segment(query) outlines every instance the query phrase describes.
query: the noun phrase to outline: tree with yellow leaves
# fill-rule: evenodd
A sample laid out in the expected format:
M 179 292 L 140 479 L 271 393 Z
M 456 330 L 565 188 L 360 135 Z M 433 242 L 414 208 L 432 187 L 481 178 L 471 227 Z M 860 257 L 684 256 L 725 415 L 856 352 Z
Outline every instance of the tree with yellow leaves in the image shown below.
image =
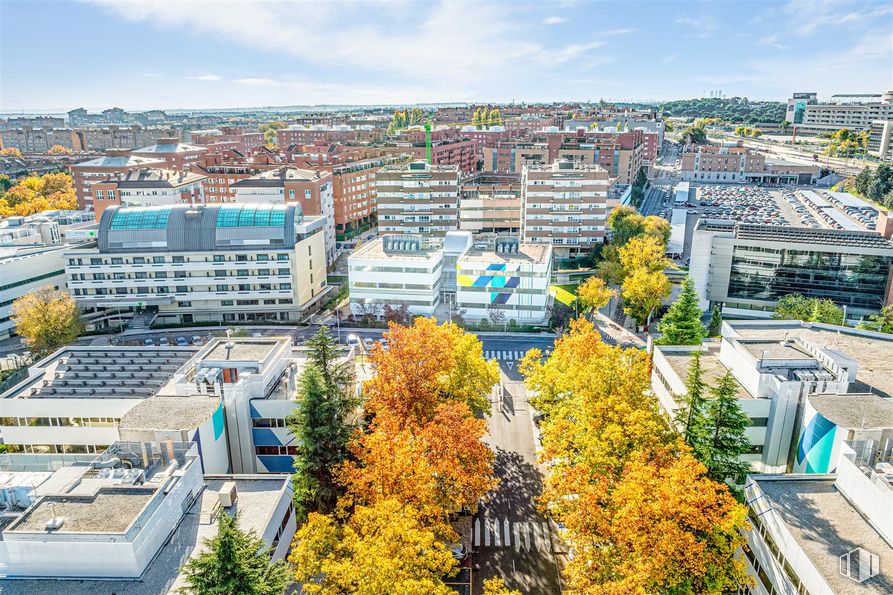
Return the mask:
M 77 307 L 74 300 L 67 292 L 56 290 L 51 286 L 47 285 L 31 292 L 14 301 L 12 306 L 13 316 L 17 334 L 23 337 L 30 349 L 39 355 L 44 355 L 72 342 L 79 335 L 83 328 L 80 321 Z
M 5 217 L 16 215 L 25 216 L 51 209 L 77 209 L 77 203 L 71 175 L 62 173 L 51 173 L 41 176 L 29 176 L 20 180 L 7 191 L 0 199 L 0 216 Z
M 659 238 L 652 236 L 640 236 L 632 239 L 619 249 L 619 258 L 628 276 L 641 269 L 651 272 L 663 271 L 669 263 L 665 253 L 666 248 Z
M 20 149 L 13 147 L 8 148 L 0 149 L 0 157 L 4 157 L 21 158 L 23 155 Z
M 577 288 L 577 298 L 584 309 L 599 310 L 608 304 L 613 297 L 617 296 L 616 291 L 607 286 L 604 280 L 596 276 L 591 276 Z
M 505 584 L 504 580 L 502 578 L 494 577 L 484 581 L 484 588 L 483 595 L 521 595 L 520 591 L 514 590 L 509 590 Z
M 371 358 L 376 368 L 375 376 L 364 384 L 364 392 L 367 398 L 366 411 L 375 415 L 386 414 L 394 418 L 398 424 L 414 420 L 420 422 L 431 419 L 439 404 L 451 399 L 466 403 L 474 410 L 489 410 L 488 394 L 499 378 L 497 362 L 483 359 L 482 345 L 475 335 L 466 333 L 456 325 L 448 324 L 438 325 L 434 319 L 418 317 L 410 327 L 391 324 L 384 336 L 389 345 L 389 350 L 375 349 Z
M 306 524 L 297 532 L 289 560 L 293 565 L 297 581 L 303 583 L 302 592 L 315 595 L 341 595 L 347 593 L 362 595 L 390 595 L 396 593 L 422 593 L 436 595 L 449 595 L 453 593 L 441 580 L 457 571 L 457 562 L 434 531 L 425 526 L 413 508 L 394 499 L 380 501 L 372 506 L 359 506 L 345 523 L 340 525 L 333 516 L 311 513 Z
M 557 340 L 552 355 L 544 363 L 535 349 L 520 364 L 529 389 L 537 393 L 534 404 L 545 413 L 542 458 L 552 464 L 541 499 L 543 508 L 566 527 L 565 537 L 575 553 L 564 572 L 570 588 L 583 594 L 724 593 L 749 584 L 740 562 L 735 557 L 737 548 L 743 547 L 746 510 L 733 499 L 726 485 L 712 480 L 660 414 L 655 399 L 647 393 L 650 384 L 645 355 L 637 350 L 625 350 L 604 344 L 592 324 L 584 320 L 573 321 L 570 332 Z
M 671 293 L 671 285 L 666 275 L 659 271 L 655 272 L 639 269 L 626 278 L 622 287 L 622 296 L 624 300 L 624 312 L 637 320 L 638 324 L 647 326 L 653 313 Z
M 52 155 L 68 155 L 72 153 L 72 150 L 57 144 L 49 149 L 48 153 Z

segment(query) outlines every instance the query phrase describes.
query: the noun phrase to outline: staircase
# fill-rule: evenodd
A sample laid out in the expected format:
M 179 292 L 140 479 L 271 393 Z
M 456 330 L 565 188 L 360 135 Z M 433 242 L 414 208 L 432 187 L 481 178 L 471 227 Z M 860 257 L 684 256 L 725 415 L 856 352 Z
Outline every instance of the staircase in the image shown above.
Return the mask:
M 145 331 L 150 329 L 152 323 L 157 316 L 157 312 L 142 312 L 140 313 L 135 313 L 133 317 L 128 324 L 123 334 L 131 334 Z

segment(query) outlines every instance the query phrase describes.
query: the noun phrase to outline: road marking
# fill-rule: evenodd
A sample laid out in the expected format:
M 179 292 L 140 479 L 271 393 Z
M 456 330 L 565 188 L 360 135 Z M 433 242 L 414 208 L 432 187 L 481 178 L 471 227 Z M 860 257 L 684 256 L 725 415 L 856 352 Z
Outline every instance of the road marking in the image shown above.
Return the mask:
M 539 523 L 533 521 L 533 534 L 534 532 L 533 540 L 535 549 L 540 550 L 543 537 L 541 533 L 542 529 Z
M 513 527 L 513 538 L 514 536 L 513 542 L 514 548 L 516 552 L 520 550 L 521 545 L 520 534 L 520 527 L 521 523 L 516 522 Z
M 473 543 L 475 547 L 480 547 L 480 519 L 476 518 L 474 522 L 474 539 Z
M 509 369 L 513 369 L 514 367 L 515 362 L 513 361 L 508 361 L 507 363 L 506 361 L 506 365 Z
M 494 538 L 494 547 L 503 547 L 502 540 L 502 535 L 500 529 L 500 524 L 498 519 L 493 520 Z
M 488 519 L 484 518 L 483 524 L 484 530 L 484 546 L 489 548 L 490 544 L 490 527 Z
M 544 546 L 546 551 L 551 551 L 552 549 L 549 525 L 548 521 L 543 521 L 542 525 L 544 533 Z
M 530 527 L 529 523 L 525 522 L 524 525 L 524 535 L 526 550 L 529 551 L 531 550 L 531 542 Z
M 508 519 L 504 519 L 504 536 L 505 546 L 507 547 L 511 544 L 510 531 L 510 523 Z

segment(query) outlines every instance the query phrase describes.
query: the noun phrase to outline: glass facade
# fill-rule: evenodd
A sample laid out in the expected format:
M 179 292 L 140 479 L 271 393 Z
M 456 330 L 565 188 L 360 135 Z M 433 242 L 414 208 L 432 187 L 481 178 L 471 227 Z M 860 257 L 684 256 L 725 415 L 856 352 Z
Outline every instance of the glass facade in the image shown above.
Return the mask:
M 225 204 L 218 207 L 216 223 L 218 227 L 234 227 L 269 226 L 280 227 L 285 225 L 286 205 L 247 205 Z
M 812 297 L 830 299 L 839 305 L 860 310 L 878 310 L 883 307 L 891 262 L 891 257 L 835 252 L 827 252 L 747 246 L 736 246 L 733 253 L 728 292 L 730 298 L 774 301 L 787 294 L 798 293 Z
M 137 207 L 133 208 L 123 207 L 119 207 L 115 212 L 110 226 L 111 230 L 159 229 L 166 228 L 171 210 L 171 206 L 163 206 L 159 207 Z

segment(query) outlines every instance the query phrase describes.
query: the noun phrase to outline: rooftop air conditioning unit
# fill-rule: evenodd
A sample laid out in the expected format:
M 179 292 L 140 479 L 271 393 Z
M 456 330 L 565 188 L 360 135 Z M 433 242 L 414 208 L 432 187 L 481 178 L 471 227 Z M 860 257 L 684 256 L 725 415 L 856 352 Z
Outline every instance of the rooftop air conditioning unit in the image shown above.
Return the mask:
M 234 481 L 226 481 L 218 492 L 218 500 L 221 506 L 225 508 L 228 508 L 234 505 L 237 500 L 237 489 Z

